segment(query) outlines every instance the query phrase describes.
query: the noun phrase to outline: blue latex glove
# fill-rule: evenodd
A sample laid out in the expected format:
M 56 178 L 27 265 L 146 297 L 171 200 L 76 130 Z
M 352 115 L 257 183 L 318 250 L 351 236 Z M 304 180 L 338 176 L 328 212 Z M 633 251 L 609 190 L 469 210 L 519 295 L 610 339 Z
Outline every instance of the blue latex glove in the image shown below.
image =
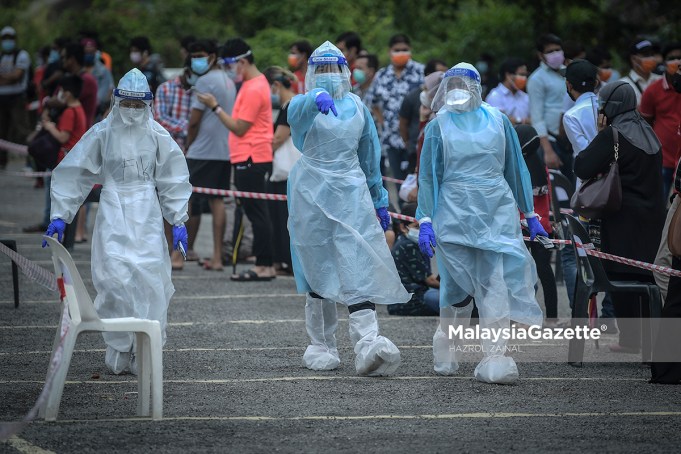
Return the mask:
M 46 231 L 45 235 L 51 237 L 56 233 L 58 236 L 58 241 L 62 242 L 64 232 L 66 225 L 65 221 L 61 219 L 53 219 L 50 223 Z M 42 242 L 42 247 L 44 248 L 48 245 L 45 239 Z
M 336 108 L 333 99 L 329 93 L 325 91 L 320 91 L 315 98 L 315 102 L 319 111 L 324 114 L 327 115 L 330 109 L 336 117 L 338 116 Z
M 381 207 L 376 209 L 376 216 L 378 217 L 381 226 L 384 231 L 387 231 L 390 227 L 391 218 L 386 207 Z
M 530 240 L 533 241 L 537 235 L 540 235 L 548 238 L 548 234 L 543 227 L 537 217 L 533 217 L 531 218 L 526 218 L 530 235 Z
M 433 254 L 433 250 L 437 245 L 436 241 L 435 234 L 432 227 L 432 223 L 428 222 L 420 223 L 419 230 L 419 247 L 423 255 L 432 258 Z
M 188 237 L 186 228 L 184 224 L 182 224 L 173 226 L 172 230 L 173 234 L 173 246 L 175 250 L 179 250 L 179 244 L 181 243 L 185 251 L 189 250 L 188 249 Z

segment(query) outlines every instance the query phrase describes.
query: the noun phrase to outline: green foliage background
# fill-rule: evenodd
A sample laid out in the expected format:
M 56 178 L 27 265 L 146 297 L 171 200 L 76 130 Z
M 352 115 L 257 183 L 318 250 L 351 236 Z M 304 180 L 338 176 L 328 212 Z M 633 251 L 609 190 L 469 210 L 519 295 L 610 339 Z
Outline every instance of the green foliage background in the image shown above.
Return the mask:
M 578 41 L 588 47 L 600 43 L 606 44 L 616 56 L 615 61 L 624 70 L 624 55 L 631 39 L 640 33 L 664 42 L 680 38 L 681 9 L 660 1 L 616 0 L 425 0 L 418 1 L 400 0 L 336 2 L 325 0 L 244 0 L 240 1 L 196 0 L 3 0 L 0 16 L 0 26 L 12 25 L 19 33 L 19 45 L 33 54 L 59 36 L 77 37 L 81 30 L 97 31 L 102 47 L 113 56 L 115 77 L 130 68 L 128 57 L 128 41 L 133 35 L 149 36 L 155 51 L 161 54 L 167 67 L 181 66 L 178 39 L 187 35 L 219 39 L 220 44 L 230 37 L 241 36 L 252 46 L 258 65 L 262 68 L 274 64 L 285 65 L 289 44 L 298 39 L 308 39 L 314 48 L 326 39 L 332 40 L 343 31 L 353 30 L 360 34 L 365 48 L 379 55 L 382 65 L 388 62 L 387 42 L 392 33 L 403 32 L 411 36 L 414 56 L 419 62 L 438 57 L 452 64 L 462 61 L 475 61 L 483 51 L 496 56 L 497 64 L 506 56 L 515 55 L 533 61 L 536 37 L 545 32 L 554 32 L 564 39 Z

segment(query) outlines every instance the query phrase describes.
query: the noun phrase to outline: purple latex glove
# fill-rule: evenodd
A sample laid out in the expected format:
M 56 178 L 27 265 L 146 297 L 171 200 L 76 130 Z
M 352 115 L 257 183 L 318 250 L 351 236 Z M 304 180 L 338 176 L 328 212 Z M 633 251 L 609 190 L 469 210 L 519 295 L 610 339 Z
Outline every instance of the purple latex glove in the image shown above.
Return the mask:
M 178 251 L 180 242 L 186 252 L 188 249 L 188 237 L 186 228 L 184 224 L 182 224 L 173 226 L 172 230 L 173 234 L 173 248 Z
M 376 216 L 378 217 L 381 226 L 384 231 L 387 231 L 390 227 L 391 218 L 386 207 L 381 207 L 376 209 Z
M 437 245 L 436 241 L 435 234 L 432 227 L 432 223 L 428 222 L 422 222 L 419 227 L 419 247 L 423 255 L 432 258 L 434 253 L 433 250 Z
M 315 102 L 319 111 L 324 114 L 328 114 L 329 110 L 331 110 L 337 118 L 338 115 L 333 99 L 329 93 L 325 91 L 320 91 L 315 98 Z
M 548 234 L 543 227 L 537 217 L 533 217 L 531 218 L 526 218 L 530 235 L 530 240 L 533 241 L 537 235 L 540 235 L 548 238 Z
M 65 222 L 61 219 L 55 219 L 50 222 L 46 231 L 45 236 L 52 237 L 56 233 L 58 236 L 58 241 L 62 242 L 64 232 L 66 226 Z M 42 247 L 44 248 L 48 246 L 47 242 L 44 239 L 42 242 Z

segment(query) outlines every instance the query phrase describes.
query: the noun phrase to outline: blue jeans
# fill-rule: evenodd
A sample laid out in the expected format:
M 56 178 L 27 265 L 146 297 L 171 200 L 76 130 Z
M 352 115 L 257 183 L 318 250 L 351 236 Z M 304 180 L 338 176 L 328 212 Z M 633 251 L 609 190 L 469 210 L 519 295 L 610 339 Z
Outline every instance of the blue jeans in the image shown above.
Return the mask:
M 425 292 L 424 297 L 424 303 L 428 308 L 434 312 L 439 314 L 440 309 L 439 304 L 439 299 L 440 293 L 439 289 L 430 288 Z

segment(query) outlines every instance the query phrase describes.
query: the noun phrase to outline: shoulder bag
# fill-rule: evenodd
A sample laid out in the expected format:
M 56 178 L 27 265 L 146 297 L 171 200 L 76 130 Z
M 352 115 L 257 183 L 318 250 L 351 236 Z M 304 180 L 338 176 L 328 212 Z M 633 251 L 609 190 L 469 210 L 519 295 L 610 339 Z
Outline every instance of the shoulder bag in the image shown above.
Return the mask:
M 279 182 L 286 181 L 293 166 L 301 156 L 301 154 L 293 143 L 291 135 L 274 153 L 272 164 L 272 174 L 270 178 L 270 182 Z
M 570 202 L 571 208 L 578 214 L 583 217 L 590 219 L 597 219 L 620 210 L 622 202 L 622 191 L 618 163 L 619 138 L 617 129 L 613 127 L 614 155 L 614 159 L 608 170 L 605 174 L 601 174 L 584 182 L 580 187 L 573 195 Z

